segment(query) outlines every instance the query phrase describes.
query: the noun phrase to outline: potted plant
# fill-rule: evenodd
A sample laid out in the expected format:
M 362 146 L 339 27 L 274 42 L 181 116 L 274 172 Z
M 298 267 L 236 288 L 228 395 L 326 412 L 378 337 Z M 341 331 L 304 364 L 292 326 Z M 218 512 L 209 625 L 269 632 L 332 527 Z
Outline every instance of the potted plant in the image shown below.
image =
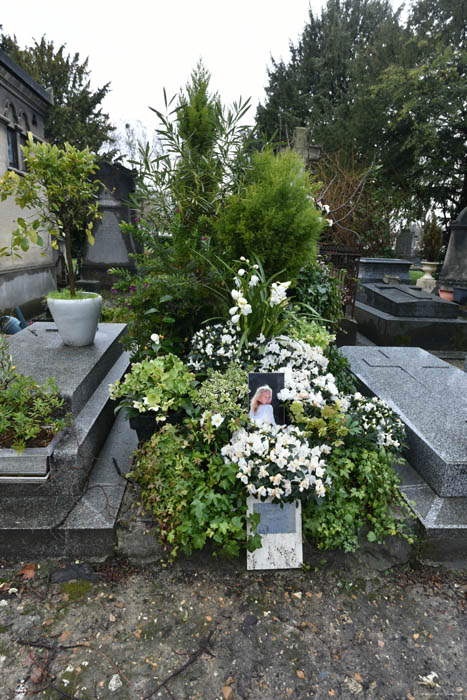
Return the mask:
M 49 378 L 43 385 L 39 385 L 33 378 L 20 374 L 14 366 L 6 339 L 0 335 L 0 474 L 4 475 L 19 470 L 21 465 L 15 457 L 26 449 L 26 460 L 30 469 L 40 463 L 46 467 L 48 457 L 63 433 L 64 428 L 70 423 L 70 415 L 65 412 L 64 401 L 53 378 Z
M 141 361 L 132 364 L 130 370 L 122 381 L 118 380 L 110 387 L 110 395 L 112 399 L 121 399 L 115 410 L 116 412 L 125 407 L 132 428 L 136 430 L 139 441 L 148 440 L 158 427 L 162 427 L 166 422 L 176 422 L 182 419 L 184 409 L 191 413 L 192 403 L 189 397 L 190 390 L 197 384 L 194 375 L 178 357 L 172 354 L 168 354 L 150 359 L 146 358 Z
M 436 284 L 433 275 L 436 271 L 439 265 L 439 259 L 443 240 L 442 231 L 434 216 L 429 219 L 427 218 L 424 224 L 421 242 L 421 264 L 424 275 L 416 281 L 416 285 L 429 292 L 433 291 Z
M 35 142 L 30 132 L 26 145 L 22 146 L 26 172 L 21 174 L 9 170 L 0 181 L 0 197 L 2 201 L 11 196 L 22 209 L 31 211 L 31 216 L 27 219 L 21 216 L 17 220 L 18 227 L 12 231 L 11 251 L 2 250 L 0 254 L 20 257 L 18 250 L 27 251 L 31 243 L 45 245 L 39 231 L 47 230 L 50 235 L 52 246 L 58 250 L 58 241 L 64 242 L 66 264 L 69 282 L 69 289 L 48 294 L 47 302 L 61 338 L 66 345 L 82 346 L 93 343 L 103 299 L 97 294 L 76 291 L 71 245 L 73 236 L 79 231 L 84 230 L 91 245 L 95 242 L 92 235 L 93 223 L 101 217 L 98 211 L 97 195 L 102 183 L 93 177 L 97 169 L 96 156 L 88 148 L 79 150 L 67 143 L 64 149 L 45 143 Z

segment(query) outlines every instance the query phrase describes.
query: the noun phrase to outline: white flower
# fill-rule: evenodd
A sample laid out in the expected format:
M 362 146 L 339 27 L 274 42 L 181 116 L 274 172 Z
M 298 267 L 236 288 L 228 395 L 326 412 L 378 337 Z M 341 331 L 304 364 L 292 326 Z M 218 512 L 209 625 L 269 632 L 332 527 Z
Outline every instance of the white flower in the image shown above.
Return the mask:
M 235 289 L 231 291 L 231 295 L 234 300 L 236 301 L 241 295 L 241 294 L 237 289 L 236 291 Z
M 216 428 L 220 426 L 224 420 L 224 418 L 221 414 L 217 413 L 212 415 L 211 420 L 211 424 Z
M 155 344 L 160 344 L 160 336 L 157 334 L 155 333 L 150 336 L 151 341 Z
M 229 313 L 232 317 L 238 311 L 238 307 L 236 306 L 229 308 Z
M 259 277 L 256 275 L 252 275 L 251 279 L 250 277 L 249 285 L 250 287 L 254 287 L 258 284 L 259 280 Z
M 239 319 L 240 319 L 240 315 L 238 314 L 235 315 L 231 317 L 233 318 L 231 319 L 234 324 L 237 323 L 238 323 Z
M 244 304 L 240 309 L 242 315 L 247 316 L 248 314 L 252 313 L 252 308 L 250 304 Z
M 240 277 L 244 276 L 246 272 L 245 269 L 241 268 L 240 268 L 237 273 L 239 277 Z

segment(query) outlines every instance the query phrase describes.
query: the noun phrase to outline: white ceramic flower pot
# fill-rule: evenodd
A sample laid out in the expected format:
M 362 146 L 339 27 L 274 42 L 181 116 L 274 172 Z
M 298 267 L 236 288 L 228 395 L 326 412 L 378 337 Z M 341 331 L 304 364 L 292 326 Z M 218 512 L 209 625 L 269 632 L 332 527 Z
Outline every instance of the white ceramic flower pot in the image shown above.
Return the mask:
M 101 295 L 95 294 L 94 295 L 83 299 L 69 299 L 47 298 L 47 303 L 51 314 L 57 327 L 58 332 L 64 344 L 70 346 L 80 347 L 92 344 L 97 330 L 97 326 L 103 301 Z

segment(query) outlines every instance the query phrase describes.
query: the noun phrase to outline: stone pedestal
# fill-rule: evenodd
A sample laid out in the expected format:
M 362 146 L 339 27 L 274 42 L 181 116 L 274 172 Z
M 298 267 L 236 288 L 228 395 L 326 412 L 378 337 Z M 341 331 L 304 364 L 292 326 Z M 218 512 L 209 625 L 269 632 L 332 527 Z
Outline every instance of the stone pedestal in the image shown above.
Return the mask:
M 115 419 L 114 402 L 110 400 L 108 386 L 122 377 L 129 365 L 129 358 L 118 342 L 125 330 L 125 324 L 99 324 L 94 344 L 80 348 L 65 346 L 59 338 L 54 323 L 35 323 L 9 339 L 10 351 L 17 369 L 41 383 L 53 375 L 72 417 L 72 424 L 43 459 L 28 460 L 27 453 L 17 460 L 10 454 L 0 462 L 0 558 L 48 555 L 80 555 L 84 552 L 111 552 L 114 526 L 125 484 L 114 465 L 113 456 L 120 463 L 126 449 L 122 446 L 106 459 L 105 478 L 101 472 L 104 466 L 101 456 Z M 93 535 L 93 520 L 101 534 L 106 533 L 98 544 Z M 131 452 L 137 444 L 129 435 L 125 440 Z M 121 426 L 113 441 L 123 434 Z M 127 465 L 122 465 L 122 473 L 127 472 Z

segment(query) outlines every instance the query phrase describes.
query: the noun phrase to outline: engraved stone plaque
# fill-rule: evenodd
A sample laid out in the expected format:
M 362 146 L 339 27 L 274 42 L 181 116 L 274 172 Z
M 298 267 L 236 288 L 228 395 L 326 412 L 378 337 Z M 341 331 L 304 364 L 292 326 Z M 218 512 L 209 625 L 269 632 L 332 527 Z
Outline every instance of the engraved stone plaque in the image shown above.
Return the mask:
M 250 495 L 247 499 L 247 514 L 259 513 L 261 517 L 260 522 L 255 532 L 261 535 L 262 547 L 252 552 L 247 552 L 247 570 L 266 569 L 276 569 L 299 568 L 303 562 L 301 502 L 281 504 L 271 503 L 269 499 L 263 502 Z M 247 526 L 248 535 L 253 534 L 249 522 Z

